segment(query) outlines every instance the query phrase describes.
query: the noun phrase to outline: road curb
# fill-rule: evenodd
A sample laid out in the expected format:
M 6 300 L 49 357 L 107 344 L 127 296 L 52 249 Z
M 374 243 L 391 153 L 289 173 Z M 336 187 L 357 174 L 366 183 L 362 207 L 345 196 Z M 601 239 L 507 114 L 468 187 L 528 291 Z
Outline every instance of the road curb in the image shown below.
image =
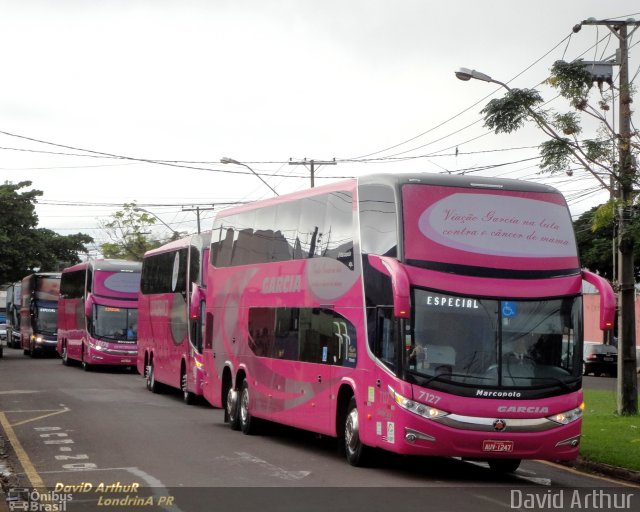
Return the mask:
M 584 472 L 597 474 L 610 477 L 640 485 L 640 471 L 637 471 L 624 468 L 618 467 L 603 463 L 584 459 L 579 457 L 576 461 L 564 463 L 564 465 Z

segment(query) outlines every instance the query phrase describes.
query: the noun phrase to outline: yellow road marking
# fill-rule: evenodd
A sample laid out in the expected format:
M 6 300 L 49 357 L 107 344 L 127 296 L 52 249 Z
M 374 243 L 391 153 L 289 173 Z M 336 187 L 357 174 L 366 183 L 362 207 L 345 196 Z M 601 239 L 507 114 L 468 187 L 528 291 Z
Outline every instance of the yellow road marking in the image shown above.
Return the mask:
M 56 415 L 67 412 L 71 409 L 66 408 L 64 409 L 55 411 L 48 414 L 43 415 L 33 418 L 25 420 L 15 423 L 12 424 L 13 427 L 22 425 L 31 422 L 35 421 Z
M 44 488 L 44 483 L 33 465 L 15 433 L 6 416 L 3 412 L 0 412 L 0 424 L 3 428 L 7 437 L 13 448 L 30 482 L 32 487 L 37 488 Z

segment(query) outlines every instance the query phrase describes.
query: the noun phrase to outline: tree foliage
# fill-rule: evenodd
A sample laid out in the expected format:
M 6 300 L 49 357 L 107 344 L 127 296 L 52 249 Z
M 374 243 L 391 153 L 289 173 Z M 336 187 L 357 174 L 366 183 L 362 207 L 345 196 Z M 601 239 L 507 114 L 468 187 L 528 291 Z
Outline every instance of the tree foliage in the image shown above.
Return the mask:
M 530 89 L 510 89 L 504 97 L 491 100 L 481 112 L 485 117 L 485 126 L 497 133 L 510 133 L 521 128 L 531 116 L 532 109 L 544 100 L 537 91 Z
M 161 245 L 159 241 L 151 240 L 148 236 L 148 228 L 156 223 L 156 219 L 147 213 L 138 211 L 136 202 L 123 204 L 123 209 L 114 213 L 109 221 L 102 222 L 101 226 L 111 241 L 102 244 L 101 249 L 104 257 L 122 259 L 133 261 L 142 261 L 145 252 Z
M 613 100 L 612 95 L 604 92 L 602 86 L 598 88 L 599 94 L 593 94 L 593 78 L 584 62 L 579 60 L 569 63 L 560 60 L 552 65 L 550 77 L 544 82 L 557 90 L 561 96 L 567 100 L 574 111 L 561 113 L 546 111 L 539 108 L 544 99 L 536 89 L 509 89 L 503 98 L 491 100 L 481 112 L 484 116 L 485 126 L 496 133 L 511 133 L 523 127 L 526 122 L 535 122 L 550 139 L 541 144 L 540 149 L 542 160 L 540 167 L 542 171 L 551 173 L 568 172 L 576 165 L 585 169 L 605 188 L 609 188 L 608 174 L 618 180 L 614 163 L 616 159 L 616 145 L 619 141 L 614 128 L 607 120 L 606 115 Z M 599 127 L 595 136 L 585 139 L 579 138 L 583 131 L 582 124 L 583 116 L 597 121 Z M 640 147 L 638 133 L 633 133 L 632 148 L 637 152 Z
M 0 188 L 0 245 L 0 283 L 14 282 L 37 269 L 43 271 L 58 271 L 66 266 L 80 262 L 79 254 L 88 252 L 86 244 L 93 242 L 92 237 L 82 233 L 66 236 L 60 235 L 49 229 L 37 228 L 38 218 L 35 209 L 35 205 L 42 192 L 34 189 L 20 191 L 32 185 L 31 181 L 23 181 L 18 183 L 5 182 Z

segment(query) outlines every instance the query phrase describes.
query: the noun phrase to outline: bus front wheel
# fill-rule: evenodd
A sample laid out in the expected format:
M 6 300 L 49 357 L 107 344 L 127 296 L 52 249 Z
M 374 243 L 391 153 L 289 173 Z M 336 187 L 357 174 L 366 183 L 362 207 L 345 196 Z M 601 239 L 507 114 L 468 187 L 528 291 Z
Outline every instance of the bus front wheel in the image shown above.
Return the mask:
M 196 395 L 188 390 L 188 377 L 186 373 L 187 372 L 183 372 L 181 378 L 181 388 L 183 395 L 183 400 L 185 404 L 189 405 L 193 405 L 196 400 Z
M 370 449 L 361 442 L 359 434 L 359 418 L 357 406 L 355 398 L 351 398 L 347 411 L 344 429 L 344 445 L 347 461 L 353 466 L 365 466 Z

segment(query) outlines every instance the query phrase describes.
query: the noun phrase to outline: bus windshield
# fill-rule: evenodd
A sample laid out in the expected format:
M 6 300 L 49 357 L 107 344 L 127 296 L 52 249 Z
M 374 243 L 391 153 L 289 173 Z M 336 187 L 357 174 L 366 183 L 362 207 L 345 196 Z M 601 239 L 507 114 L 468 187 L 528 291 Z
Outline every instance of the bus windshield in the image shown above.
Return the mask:
M 411 343 L 407 343 L 405 364 L 409 372 L 423 384 L 436 381 L 441 384 L 476 386 L 496 388 L 533 388 L 565 386 L 567 382 L 574 382 L 581 375 L 581 357 L 576 346 L 582 335 L 582 305 L 580 297 L 540 300 L 499 300 L 457 296 L 421 289 L 413 289 L 414 309 Z
M 37 306 L 37 312 L 35 320 L 35 329 L 38 333 L 55 335 L 57 328 L 57 308 Z
M 137 339 L 137 329 L 138 311 L 134 308 L 124 308 L 109 306 L 96 305 L 94 311 L 94 324 L 93 335 L 97 338 L 106 341 L 116 341 L 119 343 L 135 343 Z

